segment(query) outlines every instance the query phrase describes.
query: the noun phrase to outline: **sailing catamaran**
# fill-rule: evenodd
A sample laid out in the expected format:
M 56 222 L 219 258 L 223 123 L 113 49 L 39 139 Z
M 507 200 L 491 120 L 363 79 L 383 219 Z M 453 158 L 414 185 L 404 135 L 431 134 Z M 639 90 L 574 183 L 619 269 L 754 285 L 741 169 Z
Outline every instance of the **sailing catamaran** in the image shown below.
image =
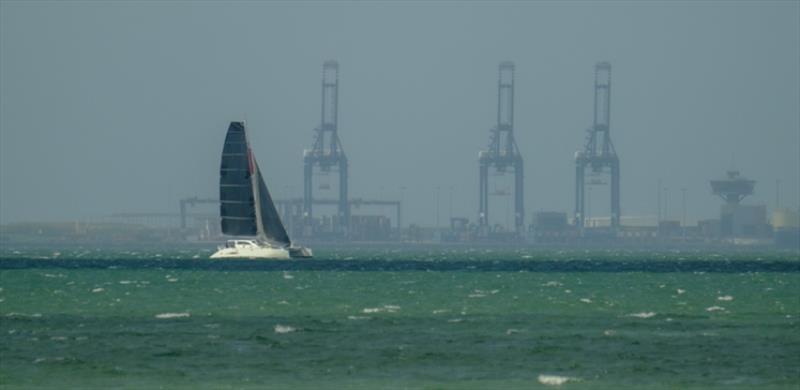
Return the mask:
M 255 238 L 229 240 L 214 253 L 210 258 L 251 258 L 274 259 L 307 258 L 312 256 L 312 251 L 308 248 L 293 245 L 284 227 L 252 153 L 243 122 L 231 122 L 228 129 L 222 153 L 220 173 L 220 205 L 221 229 L 223 234 L 235 236 L 247 236 Z

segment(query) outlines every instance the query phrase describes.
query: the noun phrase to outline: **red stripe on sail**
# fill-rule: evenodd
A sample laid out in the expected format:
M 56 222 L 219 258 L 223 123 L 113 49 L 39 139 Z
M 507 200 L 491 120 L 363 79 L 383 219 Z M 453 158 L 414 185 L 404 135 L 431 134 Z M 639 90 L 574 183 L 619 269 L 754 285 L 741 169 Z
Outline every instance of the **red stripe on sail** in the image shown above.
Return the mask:
M 249 171 L 250 175 L 253 175 L 255 172 L 255 166 L 253 157 L 250 149 L 249 147 L 247 151 L 248 159 L 248 163 Z

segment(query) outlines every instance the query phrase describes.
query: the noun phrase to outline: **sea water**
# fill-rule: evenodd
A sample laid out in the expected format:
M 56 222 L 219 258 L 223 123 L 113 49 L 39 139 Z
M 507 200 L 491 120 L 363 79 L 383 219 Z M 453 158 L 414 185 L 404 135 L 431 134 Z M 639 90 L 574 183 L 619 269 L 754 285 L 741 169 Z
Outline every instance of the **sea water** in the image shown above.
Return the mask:
M 315 261 L 271 262 L 211 262 L 208 250 L 155 251 L 74 249 L 57 251 L 4 248 L 0 251 L 0 388 L 506 388 L 510 389 L 553 388 L 798 388 L 800 384 L 800 261 L 796 253 L 755 254 L 606 251 L 549 251 L 466 248 L 315 249 Z

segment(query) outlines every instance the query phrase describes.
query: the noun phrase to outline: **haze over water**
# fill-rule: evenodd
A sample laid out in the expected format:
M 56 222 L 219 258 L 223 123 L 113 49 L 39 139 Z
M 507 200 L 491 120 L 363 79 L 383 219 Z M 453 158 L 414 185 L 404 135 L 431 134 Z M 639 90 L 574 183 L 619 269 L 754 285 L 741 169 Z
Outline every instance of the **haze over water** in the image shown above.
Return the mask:
M 445 226 L 451 213 L 475 221 L 478 210 L 478 153 L 489 143 L 489 129 L 496 124 L 498 63 L 515 62 L 515 136 L 525 162 L 525 210 L 573 212 L 574 152 L 583 147 L 586 129 L 592 125 L 593 66 L 601 60 L 612 64 L 611 135 L 621 163 L 622 215 L 657 215 L 657 179 L 662 179 L 668 218 L 680 216 L 681 188 L 687 188 L 687 221 L 718 217 L 720 201 L 710 194 L 708 180 L 720 177 L 732 166 L 758 182 L 750 203 L 775 206 L 775 182 L 781 179 L 782 206 L 800 208 L 800 115 L 800 23 L 796 1 L 620 2 L 474 2 L 394 3 L 158 2 L 0 2 L 0 224 L 21 221 L 69 221 L 119 212 L 177 212 L 178 200 L 187 196 L 216 197 L 220 148 L 229 121 L 245 119 L 265 178 L 276 198 L 302 196 L 302 151 L 312 146 L 314 128 L 319 125 L 321 65 L 330 58 L 340 63 L 339 134 L 350 165 L 351 197 L 404 200 L 405 224 L 434 225 L 438 192 L 441 224 Z M 608 214 L 606 190 L 601 188 L 592 193 L 592 216 Z M 505 224 L 506 197 L 492 207 L 499 222 Z M 510 183 L 499 181 L 492 191 L 504 189 Z

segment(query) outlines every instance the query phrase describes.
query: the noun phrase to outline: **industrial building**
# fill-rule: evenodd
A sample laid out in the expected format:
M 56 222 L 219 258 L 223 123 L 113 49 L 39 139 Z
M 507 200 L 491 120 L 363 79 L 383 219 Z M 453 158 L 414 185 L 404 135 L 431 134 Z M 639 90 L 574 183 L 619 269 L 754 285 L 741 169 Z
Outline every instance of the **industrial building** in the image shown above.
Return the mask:
M 775 245 L 779 247 L 792 248 L 800 248 L 800 212 L 788 209 L 778 209 L 773 212 L 772 221 L 773 232 Z

